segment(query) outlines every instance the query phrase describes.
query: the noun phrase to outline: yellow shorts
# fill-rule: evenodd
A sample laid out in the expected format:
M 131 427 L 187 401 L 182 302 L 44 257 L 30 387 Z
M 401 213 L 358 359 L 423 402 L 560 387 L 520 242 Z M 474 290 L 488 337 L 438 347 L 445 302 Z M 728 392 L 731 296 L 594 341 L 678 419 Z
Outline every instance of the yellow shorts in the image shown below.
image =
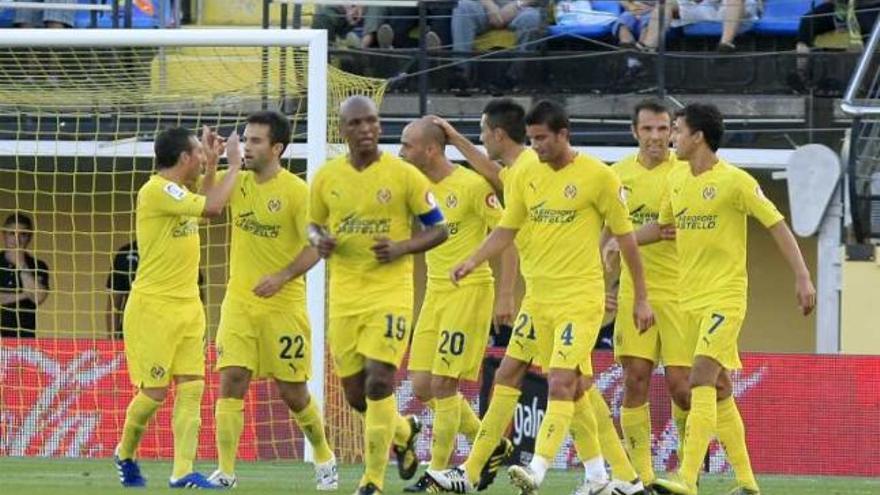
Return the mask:
M 698 333 L 696 328 L 689 326 L 680 309 L 677 302 L 667 301 L 650 302 L 655 315 L 655 325 L 643 333 L 639 332 L 633 320 L 633 301 L 629 298 L 620 299 L 614 329 L 614 348 L 615 358 L 619 361 L 621 357 L 634 357 L 646 359 L 657 364 L 662 360 L 663 365 L 688 367 L 692 365 L 694 350 Z
M 514 330 L 506 354 L 512 358 L 542 367 L 545 372 L 552 368 L 567 369 L 579 369 L 582 375 L 592 376 L 591 353 L 595 345 L 604 315 L 604 299 L 590 302 L 583 300 L 548 303 L 538 303 L 527 297 L 524 301 L 514 326 Z
M 133 291 L 125 306 L 123 324 L 125 352 L 131 381 L 136 387 L 153 388 L 168 386 L 173 375 L 205 376 L 205 317 L 204 308 L 199 298 L 179 299 L 142 295 Z
M 721 364 L 725 370 L 734 370 L 742 368 L 738 350 L 738 338 L 744 319 L 744 313 L 741 308 L 722 307 L 698 312 L 688 312 L 687 317 L 691 327 L 699 330 L 694 356 L 705 356 L 711 358 Z
M 477 380 L 489 335 L 494 301 L 494 288 L 491 283 L 447 289 L 428 288 L 413 336 L 408 367 L 410 371 L 430 372 L 434 375 L 473 381 Z
M 387 363 L 399 368 L 409 342 L 411 332 L 412 306 L 398 306 L 378 309 L 363 313 L 337 317 L 330 316 L 328 327 L 328 341 L 337 375 L 342 378 L 354 375 L 363 370 L 365 359 Z
M 219 326 L 216 340 L 218 357 L 217 369 L 233 366 L 246 368 L 252 372 L 255 378 L 270 377 L 287 382 L 306 382 L 311 374 L 311 334 L 309 322 L 304 305 L 298 305 L 286 310 L 280 310 L 254 306 L 225 299 L 222 305 Z

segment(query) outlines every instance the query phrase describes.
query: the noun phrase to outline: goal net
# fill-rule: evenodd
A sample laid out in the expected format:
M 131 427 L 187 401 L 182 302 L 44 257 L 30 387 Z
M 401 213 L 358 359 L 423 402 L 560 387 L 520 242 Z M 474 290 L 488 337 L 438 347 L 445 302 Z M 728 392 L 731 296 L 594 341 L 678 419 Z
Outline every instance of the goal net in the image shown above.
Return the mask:
M 4 228 L 4 255 L 0 256 L 0 275 L 15 241 L 35 264 L 29 269 L 42 289 L 25 298 L 15 286 L 0 287 L 4 308 L 0 393 L 0 455 L 77 456 L 110 457 L 123 425 L 125 408 L 134 391 L 127 378 L 119 320 L 137 258 L 134 235 L 135 193 L 153 172 L 152 141 L 158 130 L 178 124 L 197 130 L 207 124 L 225 136 L 242 129 L 249 113 L 268 107 L 290 115 L 294 131 L 284 165 L 304 177 L 328 156 L 340 152 L 337 108 L 344 98 L 357 93 L 381 101 L 386 81 L 352 75 L 328 66 L 324 32 L 276 30 L 92 31 L 6 30 L 0 34 L 0 217 L 22 214 Z M 229 224 L 224 219 L 202 225 L 201 287 L 207 313 L 208 368 L 199 457 L 214 458 L 213 406 L 218 385 L 212 345 L 228 275 Z M 302 437 L 270 382 L 254 382 L 247 399 L 246 422 L 239 457 L 246 460 L 303 457 Z M 357 460 L 360 454 L 360 427 L 346 406 L 319 345 L 312 393 L 324 402 L 327 430 L 341 460 Z M 172 457 L 169 399 L 147 431 L 139 454 L 143 458 Z M 309 274 L 310 310 L 315 335 L 323 339 L 323 271 Z

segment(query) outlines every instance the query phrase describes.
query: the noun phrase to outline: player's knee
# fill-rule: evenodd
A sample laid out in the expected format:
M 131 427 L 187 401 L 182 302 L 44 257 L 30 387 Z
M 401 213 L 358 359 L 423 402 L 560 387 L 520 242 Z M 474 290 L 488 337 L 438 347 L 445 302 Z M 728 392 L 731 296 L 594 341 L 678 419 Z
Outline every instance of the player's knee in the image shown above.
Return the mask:
M 433 397 L 443 398 L 455 395 L 458 391 L 459 382 L 457 378 L 440 376 L 435 376 L 432 381 L 431 386 Z
M 277 381 L 279 393 L 284 401 L 292 411 L 299 412 L 303 410 L 309 405 L 311 398 L 306 384 L 301 382 L 287 382 Z
M 166 400 L 169 390 L 169 386 L 164 387 L 144 388 L 141 389 L 141 393 L 142 393 L 154 401 L 162 403 Z
M 551 372 L 548 382 L 548 389 L 550 398 L 554 400 L 573 400 L 577 391 L 578 381 L 577 377 L 572 373 L 561 373 Z
M 344 393 L 346 401 L 352 408 L 361 413 L 366 413 L 366 402 L 364 394 L 362 390 L 357 391 L 346 389 Z
M 685 411 L 690 410 L 690 397 L 691 397 L 689 384 L 686 380 L 683 384 L 677 384 L 669 389 L 670 396 L 672 400 L 676 405 L 676 406 Z
M 389 378 L 385 376 L 368 376 L 366 380 L 365 391 L 367 397 L 372 400 L 376 400 L 383 399 L 389 396 L 393 393 L 393 378 Z
M 410 374 L 410 378 L 413 388 L 413 392 L 417 399 L 426 405 L 433 397 L 432 392 L 432 377 L 430 373 L 420 372 L 413 372 Z
M 504 358 L 495 374 L 494 381 L 495 385 L 502 385 L 514 388 L 519 388 L 528 369 L 528 363 L 513 359 Z
M 625 394 L 632 399 L 636 399 L 647 400 L 650 383 L 650 373 L 646 374 L 639 370 L 638 372 L 634 371 L 633 372 L 627 371 L 625 373 L 624 386 L 625 384 Z
M 246 394 L 250 379 L 250 372 L 243 368 L 231 367 L 222 369 L 220 375 L 220 396 L 223 398 L 233 398 L 242 399 Z

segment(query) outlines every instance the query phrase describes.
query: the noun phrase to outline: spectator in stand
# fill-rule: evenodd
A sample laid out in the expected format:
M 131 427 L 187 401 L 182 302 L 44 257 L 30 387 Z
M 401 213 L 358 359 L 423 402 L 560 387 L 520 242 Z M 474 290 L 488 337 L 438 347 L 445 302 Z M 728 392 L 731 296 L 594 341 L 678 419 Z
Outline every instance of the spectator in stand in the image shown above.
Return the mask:
M 797 53 L 801 55 L 797 60 L 797 71 L 790 80 L 790 84 L 798 89 L 805 89 L 809 66 L 809 59 L 806 55 L 810 53 L 816 36 L 834 31 L 849 31 L 856 41 L 866 39 L 870 34 L 880 9 L 880 0 L 825 0 L 817 4 L 800 19 L 796 49 Z
M 311 26 L 312 29 L 323 29 L 328 31 L 328 39 L 332 42 L 339 38 L 344 39 L 344 44 L 351 48 L 368 48 L 376 45 L 376 33 L 386 11 L 386 7 L 365 7 L 361 5 L 350 5 L 346 6 L 332 5 L 317 5 Z M 356 29 L 362 27 L 360 37 Z
M 15 27 L 24 28 L 44 27 L 49 28 L 69 28 L 74 27 L 74 23 L 76 12 L 75 10 L 30 9 L 16 8 L 13 23 Z M 78 2 L 75 0 L 13 0 L 16 2 L 21 2 L 25 1 L 30 2 L 53 3 L 74 4 Z
M 618 40 L 619 44 L 622 48 L 633 48 L 645 51 L 646 47 L 644 40 L 654 7 L 653 3 L 631 0 L 622 0 L 621 4 L 624 10 L 613 27 L 613 31 Z
M 33 236 L 33 221 L 25 213 L 17 212 L 8 216 L 3 224 L 3 234 L 4 249 L 0 254 L 0 333 L 4 337 L 34 338 L 36 334 L 36 307 L 48 298 L 49 282 L 49 270 L 46 263 L 33 257 L 27 250 Z
M 666 5 L 666 18 L 664 22 L 664 28 L 677 27 L 700 22 L 715 22 L 722 23 L 722 34 L 717 47 L 718 51 L 724 53 L 734 52 L 736 48 L 734 40 L 739 31 L 747 27 L 760 16 L 760 0 L 669 0 Z M 659 22 L 660 18 L 658 9 L 654 8 L 646 30 L 642 35 L 641 42 L 648 51 L 656 50 L 659 43 Z
M 414 7 L 391 7 L 386 10 L 384 19 L 376 34 L 377 43 L 379 47 L 384 49 L 397 48 L 410 48 L 418 46 L 419 40 L 410 36 L 410 31 L 419 26 L 419 9 Z M 451 28 L 452 2 L 441 1 L 429 2 L 426 11 L 428 31 L 425 35 L 427 49 L 432 50 L 437 50 L 443 45 L 449 45 L 452 39 Z

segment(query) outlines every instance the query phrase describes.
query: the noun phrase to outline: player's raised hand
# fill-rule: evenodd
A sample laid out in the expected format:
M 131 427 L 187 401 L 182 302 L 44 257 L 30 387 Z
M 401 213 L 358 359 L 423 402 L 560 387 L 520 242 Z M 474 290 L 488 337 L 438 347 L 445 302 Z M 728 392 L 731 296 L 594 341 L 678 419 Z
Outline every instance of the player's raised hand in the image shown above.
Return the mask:
M 206 168 L 211 169 L 215 169 L 223 152 L 225 144 L 224 140 L 213 130 L 208 125 L 203 125 L 200 141 L 206 158 Z
M 242 154 L 238 132 L 233 132 L 226 142 L 226 153 L 230 171 L 231 170 L 239 170 L 242 165 Z
M 602 259 L 606 272 L 611 273 L 615 272 L 619 266 L 620 260 L 620 249 L 616 238 L 611 237 L 602 248 Z
M 319 256 L 324 259 L 329 258 L 336 246 L 336 241 L 325 228 L 315 224 L 310 224 L 308 228 L 308 236 L 309 242 L 313 247 L 317 249 Z
M 808 274 L 806 277 L 798 277 L 796 284 L 796 293 L 799 305 L 802 311 L 805 316 L 810 314 L 816 305 L 816 290 Z
M 253 293 L 259 297 L 268 298 L 279 292 L 288 280 L 283 274 L 277 273 L 263 276 L 254 288 Z
M 646 299 L 636 300 L 634 307 L 633 314 L 635 324 L 641 333 L 646 331 L 655 324 L 655 317 L 652 309 Z
M 474 270 L 476 266 L 474 262 L 469 259 L 452 268 L 450 275 L 450 279 L 454 285 L 458 286 L 458 282 L 465 278 Z
M 377 260 L 381 263 L 390 263 L 401 257 L 405 253 L 403 248 L 400 243 L 397 243 L 384 236 L 379 236 L 375 238 L 374 237 L 375 243 L 371 248 Z

